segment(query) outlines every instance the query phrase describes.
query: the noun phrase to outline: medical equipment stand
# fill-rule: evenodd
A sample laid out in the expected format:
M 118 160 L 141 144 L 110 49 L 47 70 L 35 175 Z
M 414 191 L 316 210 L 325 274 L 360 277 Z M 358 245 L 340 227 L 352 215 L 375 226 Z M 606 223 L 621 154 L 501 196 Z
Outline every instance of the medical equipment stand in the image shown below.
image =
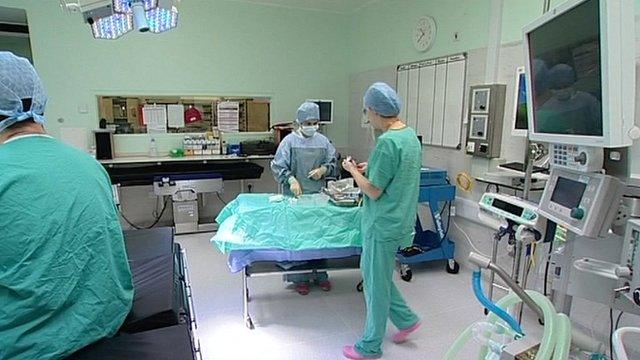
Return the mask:
M 397 259 L 400 265 L 401 278 L 406 281 L 410 281 L 412 277 L 412 272 L 409 265 L 438 260 L 447 260 L 446 270 L 448 273 L 455 274 L 459 272 L 459 265 L 454 259 L 455 244 L 448 238 L 448 229 L 444 228 L 439 204 L 442 203 L 452 202 L 455 198 L 455 186 L 448 183 L 446 176 L 446 171 L 440 169 L 428 168 L 423 168 L 421 172 L 421 184 L 419 194 L 419 203 L 428 203 L 430 212 L 436 231 L 424 230 L 418 217 L 416 224 L 416 233 L 413 244 L 415 248 L 420 249 L 420 253 L 414 255 L 401 252 L 397 253 Z
M 491 262 L 495 264 L 497 262 L 498 244 L 504 236 L 509 235 L 509 241 L 514 243 L 515 248 L 514 253 L 514 258 L 512 266 L 511 278 L 514 284 L 519 285 L 521 283 L 520 278 L 520 270 L 522 263 L 522 254 L 526 247 L 535 241 L 539 240 L 541 235 L 532 231 L 526 227 L 518 224 L 512 220 L 506 219 L 507 225 L 502 227 L 495 233 L 493 238 Z M 488 299 L 493 301 L 493 291 L 495 287 L 508 291 L 505 287 L 495 283 L 495 273 L 493 270 L 490 275 L 488 294 Z M 529 263 L 532 254 L 528 253 L 525 256 L 525 264 Z M 520 321 L 522 316 L 522 311 L 518 311 L 518 321 Z M 526 264 L 525 267 L 525 274 L 524 278 L 526 278 Z M 485 315 L 489 312 L 485 309 Z

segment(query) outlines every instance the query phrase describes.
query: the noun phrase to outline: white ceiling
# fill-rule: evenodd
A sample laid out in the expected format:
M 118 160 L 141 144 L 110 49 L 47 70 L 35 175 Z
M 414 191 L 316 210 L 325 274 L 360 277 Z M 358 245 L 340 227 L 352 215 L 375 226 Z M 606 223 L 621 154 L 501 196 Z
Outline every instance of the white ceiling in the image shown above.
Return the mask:
M 293 8 L 312 10 L 320 11 L 343 14 L 351 14 L 356 12 L 360 9 L 371 3 L 377 2 L 381 0 L 227 0 L 230 1 L 238 1 L 259 4 Z
M 23 9 L 12 8 L 4 7 L 0 7 L 0 23 L 24 24 L 27 24 L 27 20 L 26 11 Z

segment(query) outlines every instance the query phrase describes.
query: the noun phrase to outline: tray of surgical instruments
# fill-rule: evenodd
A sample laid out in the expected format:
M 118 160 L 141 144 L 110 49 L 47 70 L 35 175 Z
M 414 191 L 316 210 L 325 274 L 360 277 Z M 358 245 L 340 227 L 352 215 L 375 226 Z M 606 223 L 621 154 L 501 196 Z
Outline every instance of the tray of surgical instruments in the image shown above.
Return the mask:
M 328 195 L 330 202 L 337 206 L 348 207 L 360 206 L 362 199 L 362 191 L 354 186 L 354 181 L 351 177 L 347 179 L 345 179 L 334 181 L 329 181 L 326 188 L 324 189 L 324 193 Z

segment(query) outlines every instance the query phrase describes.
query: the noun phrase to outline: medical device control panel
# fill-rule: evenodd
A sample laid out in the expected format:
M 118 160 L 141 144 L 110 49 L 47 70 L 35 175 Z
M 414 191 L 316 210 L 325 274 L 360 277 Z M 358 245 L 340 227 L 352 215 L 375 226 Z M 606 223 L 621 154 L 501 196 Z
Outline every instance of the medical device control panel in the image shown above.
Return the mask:
M 625 281 L 629 281 L 630 288 L 626 295 L 635 305 L 640 306 L 640 220 L 636 219 L 628 220 L 624 241 L 621 265 L 629 270 L 622 275 Z
M 583 172 L 596 172 L 602 169 L 604 161 L 604 151 L 602 148 L 598 148 L 574 145 L 558 144 L 550 144 L 550 160 L 553 167 L 561 167 L 575 170 Z
M 608 231 L 614 216 L 619 208 L 622 195 L 625 187 L 624 183 L 614 177 L 596 173 L 587 173 L 561 168 L 553 168 L 547 183 L 539 205 L 539 214 L 578 235 L 593 238 L 605 235 Z
M 538 228 L 540 222 L 540 218 L 538 215 L 538 209 L 536 205 L 517 197 L 496 193 L 484 193 L 480 201 L 479 205 L 481 212 L 486 212 L 501 219 L 508 219 L 518 224 L 527 226 L 533 228 Z
M 494 84 L 490 85 L 484 85 L 472 86 L 470 90 L 468 126 L 468 133 L 466 147 L 466 153 L 475 156 L 489 158 L 496 158 L 500 156 L 505 102 L 506 85 Z

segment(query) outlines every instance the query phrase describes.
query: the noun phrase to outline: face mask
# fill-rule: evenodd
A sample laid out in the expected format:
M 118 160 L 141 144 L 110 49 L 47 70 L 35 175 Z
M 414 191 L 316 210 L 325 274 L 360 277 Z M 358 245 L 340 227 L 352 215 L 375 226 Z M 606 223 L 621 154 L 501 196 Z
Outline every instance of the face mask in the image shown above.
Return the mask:
M 317 131 L 319 127 L 317 126 L 319 125 L 311 125 L 309 126 L 302 126 L 301 129 L 302 134 L 308 137 L 310 137 L 314 135 Z

